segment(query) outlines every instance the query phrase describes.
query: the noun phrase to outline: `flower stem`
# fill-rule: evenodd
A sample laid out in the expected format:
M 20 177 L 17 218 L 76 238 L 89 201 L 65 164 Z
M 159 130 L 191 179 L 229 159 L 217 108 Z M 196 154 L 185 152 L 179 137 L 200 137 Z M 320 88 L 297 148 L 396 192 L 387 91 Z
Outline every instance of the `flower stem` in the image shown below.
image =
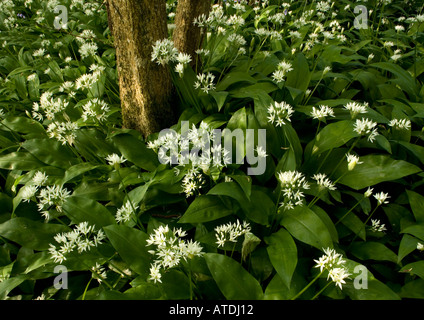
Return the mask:
M 324 272 L 324 270 L 323 270 L 306 286 L 297 294 L 293 297 L 292 296 L 291 300 L 295 300 L 300 296 L 314 283 L 319 279 Z
M 325 291 L 331 283 L 332 282 L 328 282 L 324 288 L 323 288 L 315 295 L 313 296 L 311 300 L 315 300 L 323 291 Z

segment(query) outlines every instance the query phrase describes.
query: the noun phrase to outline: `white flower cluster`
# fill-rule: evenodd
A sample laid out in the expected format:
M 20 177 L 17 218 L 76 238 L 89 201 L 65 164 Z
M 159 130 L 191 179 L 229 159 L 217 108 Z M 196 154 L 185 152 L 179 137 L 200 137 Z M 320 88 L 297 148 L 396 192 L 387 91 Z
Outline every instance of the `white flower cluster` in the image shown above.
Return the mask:
M 319 190 L 326 190 L 324 189 L 332 190 L 332 191 L 336 190 L 335 184 L 328 178 L 327 178 L 326 174 L 318 173 L 320 174 L 316 174 L 311 178 L 315 180 L 316 180 L 318 187 L 319 185 Z
M 177 59 L 179 51 L 174 47 L 174 42 L 168 39 L 164 39 L 162 40 L 157 40 L 153 46 L 152 56 L 151 60 L 159 65 L 160 65 L 164 66 L 170 62 L 175 62 Z
M 229 223 L 215 227 L 216 236 L 217 242 L 218 247 L 224 247 L 226 242 L 231 242 L 236 243 L 238 238 L 243 235 L 249 233 L 251 230 L 250 224 L 245 221 L 241 225 L 239 220 L 235 223 Z
M 294 110 L 291 105 L 283 101 L 283 102 L 280 103 L 276 102 L 272 105 L 268 107 L 268 118 L 269 122 L 273 124 L 278 127 L 278 126 L 282 126 L 286 124 L 286 121 L 291 123 L 291 116 L 293 115 L 294 111 Z
M 285 198 L 284 202 L 280 202 L 280 206 L 288 210 L 292 209 L 296 206 L 303 206 L 304 195 L 303 191 L 310 188 L 309 184 L 302 173 L 295 171 L 287 171 L 278 173 L 278 179 L 281 185 L 282 191 Z
M 197 75 L 197 80 L 194 85 L 194 89 L 199 89 L 205 93 L 207 94 L 212 91 L 213 91 L 217 88 L 216 87 L 214 83 L 215 77 L 212 73 L 210 73 L 210 72 L 206 74 L 202 73 Z
M 371 223 L 372 223 L 371 227 L 371 231 L 376 232 L 383 232 L 387 230 L 384 223 L 383 225 L 380 220 L 375 219 L 371 219 Z
M 368 105 L 367 103 L 362 104 L 355 102 L 349 102 L 343 107 L 350 112 L 351 116 L 352 119 L 357 118 L 355 117 L 359 114 L 363 114 L 367 113 L 367 109 Z
M 84 59 L 91 56 L 95 56 L 97 53 L 98 47 L 96 43 L 94 42 L 96 38 L 95 34 L 92 30 L 86 29 L 78 36 L 77 35 L 76 41 L 78 42 L 79 46 L 79 52 L 81 56 L 82 59 Z
M 368 141 L 373 142 L 375 139 L 379 134 L 376 127 L 377 123 L 372 121 L 368 119 L 362 118 L 362 120 L 357 119 L 354 125 L 354 131 L 359 135 L 364 136 L 368 136 Z
M 63 144 L 64 146 L 66 143 L 71 146 L 75 143 L 76 133 L 79 128 L 78 123 L 69 121 L 63 122 L 56 121 L 49 124 L 46 131 L 49 137 L 57 140 Z
M 389 122 L 389 126 L 398 130 L 410 130 L 411 128 L 411 121 L 408 119 L 394 119 Z
M 122 207 L 117 210 L 115 217 L 117 223 L 124 223 L 130 221 L 131 217 L 136 213 L 136 211 L 139 207 L 135 205 L 131 201 L 127 201 Z
M 277 69 L 273 74 L 272 77 L 275 82 L 278 83 L 284 82 L 286 77 L 287 73 L 293 70 L 292 65 L 292 64 L 284 60 L 278 64 Z
M 157 140 L 148 142 L 148 148 L 152 149 L 158 153 L 160 163 L 182 166 L 191 165 L 183 181 L 183 189 L 187 196 L 193 195 L 195 191 L 200 189 L 205 181 L 202 177 L 202 172 L 206 174 L 210 172 L 211 167 L 216 168 L 220 170 L 232 162 L 229 156 L 229 151 L 222 147 L 221 141 L 217 141 L 214 131 L 203 121 L 198 128 L 193 124 L 191 129 L 188 129 L 186 135 L 172 131 L 160 136 Z
M 96 231 L 94 226 L 90 226 L 87 222 L 82 222 L 75 227 L 72 231 L 65 233 L 58 234 L 53 238 L 58 244 L 59 246 L 54 245 L 50 244 L 49 252 L 55 263 L 61 263 L 67 259 L 66 255 L 72 252 L 76 249 L 79 254 L 86 251 L 90 251 L 92 247 L 97 247 L 106 237 L 104 233 L 101 229 Z
M 39 211 L 45 218 L 47 221 L 50 217 L 49 209 L 50 210 L 54 208 L 57 212 L 62 212 L 62 207 L 66 200 L 70 195 L 70 191 L 60 185 L 47 186 L 45 187 L 43 186 L 47 183 L 48 177 L 46 174 L 40 171 L 37 171 L 30 182 L 30 183 L 23 187 L 21 191 L 21 195 L 22 201 L 26 202 L 30 202 L 35 196 L 39 201 L 37 205 Z
M 50 120 L 54 120 L 57 115 L 63 113 L 70 103 L 61 98 L 53 98 L 53 93 L 49 91 L 45 91 L 40 97 L 40 103 L 34 102 L 33 107 L 32 116 L 39 121 L 43 121 L 44 117 Z
M 84 122 L 94 121 L 103 122 L 107 119 L 109 111 L 110 113 L 110 109 L 109 105 L 105 102 L 97 98 L 96 98 L 89 101 L 85 104 L 82 106 L 83 112 L 81 117 Z
M 387 199 L 391 197 L 388 194 L 388 193 L 381 192 L 376 194 L 375 193 L 374 197 L 377 201 L 379 206 L 384 205 L 382 204 L 387 204 L 390 202 Z
M 346 154 L 348 165 L 348 170 L 351 171 L 359 164 L 363 164 L 363 162 L 360 162 L 358 156 L 354 155 L 347 153 L 349 154 Z
M 194 257 L 203 255 L 202 248 L 198 242 L 192 240 L 188 241 L 182 240 L 188 234 L 181 229 L 175 229 L 171 230 L 168 225 L 164 226 L 161 226 L 153 231 L 147 240 L 147 246 L 156 246 L 155 250 L 149 250 L 149 253 L 156 257 L 156 260 L 151 264 L 150 273 L 150 280 L 157 282 L 161 282 L 161 270 L 167 270 L 178 266 L 182 260 L 187 261 L 187 259 L 193 259 Z
M 334 110 L 330 107 L 326 105 L 321 105 L 320 104 L 319 109 L 315 107 L 312 108 L 311 117 L 312 115 L 313 119 L 316 119 L 320 121 L 324 121 L 326 117 L 335 117 L 334 112 Z
M 321 274 L 324 270 L 328 270 L 328 274 L 327 281 L 330 277 L 334 283 L 342 289 L 342 284 L 346 283 L 344 279 L 348 278 L 350 275 L 344 265 L 346 262 L 341 254 L 337 253 L 334 249 L 326 248 L 328 249 L 324 249 L 324 255 L 319 258 L 319 260 L 314 260 L 316 263 L 316 268 L 320 268 Z

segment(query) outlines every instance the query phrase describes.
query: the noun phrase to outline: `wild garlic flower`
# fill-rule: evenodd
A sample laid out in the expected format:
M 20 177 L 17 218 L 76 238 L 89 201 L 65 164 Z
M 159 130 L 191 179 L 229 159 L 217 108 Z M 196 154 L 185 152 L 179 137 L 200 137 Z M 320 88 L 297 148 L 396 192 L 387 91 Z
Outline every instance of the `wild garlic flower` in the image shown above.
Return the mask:
M 79 52 L 81 56 L 82 59 L 84 59 L 91 56 L 95 56 L 97 54 L 98 46 L 93 42 L 84 42 L 79 48 Z
M 383 232 L 387 230 L 384 223 L 383 225 L 380 220 L 375 219 L 371 219 L 372 226 L 371 227 L 371 231 L 376 232 Z
M 97 262 L 96 261 L 95 267 L 94 265 L 91 269 L 92 273 L 92 277 L 98 281 L 98 283 L 101 283 L 102 281 L 107 279 L 107 275 L 105 269 L 102 265 Z
M 373 189 L 373 188 L 368 187 L 368 188 L 364 194 L 365 199 L 366 198 L 368 198 L 372 195 Z
M 80 90 L 90 89 L 95 83 L 99 81 L 101 73 L 98 71 L 95 72 L 91 74 L 84 74 L 79 77 L 76 81 L 75 84 L 75 88 L 78 90 L 82 89 Z
M 216 242 L 219 247 L 224 247 L 225 243 L 228 242 L 236 243 L 238 238 L 247 233 L 251 231 L 250 224 L 244 221 L 242 225 L 238 219 L 235 224 L 230 222 L 226 224 L 215 227 L 215 235 L 217 240 Z
M 389 126 L 398 130 L 410 130 L 411 128 L 411 121 L 408 119 L 394 119 L 389 122 Z
M 80 254 L 87 251 L 90 251 L 92 247 L 97 247 L 106 237 L 104 233 L 101 229 L 96 231 L 94 226 L 89 225 L 88 222 L 81 222 L 80 224 L 76 225 L 72 231 L 65 233 L 57 234 L 54 238 L 57 244 L 49 244 L 50 248 L 48 250 L 51 256 L 55 263 L 61 263 L 68 258 L 65 256 L 71 253 L 75 250 Z
M 35 185 L 27 185 L 22 188 L 21 195 L 23 201 L 26 202 L 30 202 L 32 197 L 34 197 L 38 190 L 38 187 Z
M 66 121 L 68 122 L 60 122 L 56 121 L 49 124 L 46 131 L 49 137 L 57 140 L 63 144 L 61 145 L 69 144 L 71 147 L 75 142 L 76 136 L 76 132 L 79 128 L 78 124 L 74 122 Z
M 359 161 L 359 157 L 355 155 L 349 153 L 347 154 L 346 154 L 348 165 L 348 170 L 350 171 L 354 170 L 355 166 L 359 164 L 363 164 L 364 163 Z
M 42 189 L 37 197 L 39 201 L 38 206 L 38 210 L 42 213 L 44 217 L 48 220 L 49 216 L 48 210 L 55 208 L 58 212 L 62 212 L 62 208 L 64 203 L 70 196 L 71 192 L 67 190 L 67 189 L 60 185 L 55 185 L 51 186 L 48 186 Z
M 354 131 L 359 135 L 364 136 L 368 135 L 368 141 L 373 142 L 378 134 L 376 126 L 377 126 L 377 123 L 376 123 L 371 120 L 362 118 L 362 120 L 357 119 L 354 125 Z
M 43 93 L 40 97 L 40 103 L 35 102 L 33 105 L 33 110 L 32 114 L 33 118 L 38 119 L 36 120 L 42 121 L 45 117 L 49 120 L 55 120 L 56 116 L 64 112 L 68 106 L 69 102 L 62 98 L 53 98 L 53 93 L 49 91 Z
M 166 270 L 176 267 L 180 264 L 181 261 L 187 261 L 187 259 L 193 259 L 194 257 L 203 255 L 202 248 L 198 242 L 188 241 L 183 240 L 182 238 L 186 237 L 187 233 L 180 228 L 171 230 L 168 225 L 164 226 L 161 226 L 153 231 L 146 241 L 148 246 L 155 246 L 154 250 L 149 250 L 149 253 L 155 256 L 156 260 L 151 264 L 150 273 L 150 280 L 157 282 L 161 282 L 161 269 Z
M 122 156 L 120 156 L 114 153 L 109 155 L 104 159 L 108 162 L 108 165 L 113 166 L 116 168 L 117 166 L 119 169 L 119 165 L 124 163 L 127 160 Z
M 321 174 L 316 174 L 311 178 L 315 180 L 316 180 L 317 184 L 318 185 L 320 190 L 324 190 L 327 189 L 332 191 L 336 190 L 335 184 L 328 178 L 327 178 L 326 174 L 319 173 Z
M 366 104 L 360 104 L 356 102 L 350 102 L 345 105 L 344 108 L 350 112 L 352 120 L 353 119 L 355 119 L 358 114 L 363 114 L 367 113 L 367 109 L 368 105 Z
M 280 103 L 276 102 L 272 105 L 268 107 L 268 121 L 278 127 L 281 126 L 285 125 L 287 123 L 284 121 L 291 122 L 291 117 L 294 113 L 294 110 L 291 105 L 283 101 L 283 102 Z
M 315 267 L 320 269 L 321 273 L 326 270 L 328 271 L 327 281 L 331 276 L 331 280 L 338 286 L 342 289 L 342 284 L 346 284 L 345 283 L 344 279 L 348 278 L 350 275 L 344 265 L 347 262 L 343 259 L 343 255 L 338 253 L 333 249 L 328 248 L 323 250 L 325 254 L 318 259 L 319 260 L 314 260 L 316 263 Z
M 189 169 L 187 173 L 184 177 L 182 181 L 182 187 L 183 191 L 186 195 L 187 198 L 196 195 L 202 188 L 206 183 L 206 181 L 202 173 L 201 173 L 199 168 L 192 168 L 194 169 Z
M 139 207 L 134 205 L 132 202 L 128 201 L 122 206 L 122 207 L 118 209 L 115 216 L 115 221 L 116 219 L 117 223 L 124 223 L 130 221 L 132 216 L 136 213 L 136 211 Z
M 277 70 L 273 73 L 273 79 L 276 83 L 280 83 L 285 81 L 284 77 L 285 78 L 287 74 L 287 73 L 293 70 L 292 65 L 292 64 L 284 60 L 278 64 Z
M 153 49 L 151 57 L 151 61 L 155 62 L 159 65 L 165 66 L 168 63 L 176 61 L 178 56 L 178 50 L 174 47 L 174 42 L 168 39 L 165 39 L 161 40 L 157 40 L 153 46 Z
M 85 122 L 94 121 L 103 122 L 107 119 L 109 111 L 110 113 L 110 108 L 108 104 L 105 102 L 97 98 L 96 98 L 89 101 L 82 106 L 83 112 L 81 116 L 82 120 Z
M 419 242 L 417 244 L 417 250 L 422 251 L 424 251 L 424 244 L 423 244 Z
M 202 74 L 197 75 L 197 80 L 194 85 L 195 90 L 196 89 L 202 89 L 200 90 L 207 94 L 210 92 L 215 90 L 216 88 L 214 83 L 215 77 L 212 73 L 208 73 L 206 74 L 202 73 Z
M 44 185 L 47 181 L 48 177 L 44 172 L 38 171 L 34 174 L 34 175 L 32 179 L 33 184 L 39 187 Z
M 302 173 L 295 171 L 286 171 L 278 173 L 278 179 L 281 185 L 282 191 L 285 198 L 285 201 L 280 204 L 280 207 L 284 207 L 284 208 L 289 210 L 294 208 L 294 206 L 302 206 L 303 204 L 304 196 L 303 191 L 310 188 L 309 184 Z
M 312 108 L 311 117 L 312 115 L 313 119 L 316 119 L 320 121 L 324 121 L 326 117 L 335 117 L 334 112 L 334 110 L 330 107 L 325 105 L 321 105 L 320 107 L 319 105 L 319 109 L 315 107 Z
M 386 200 L 391 197 L 388 194 L 388 193 L 381 192 L 376 194 L 375 193 L 374 198 L 378 201 L 378 205 L 380 206 L 384 204 L 388 204 L 390 202 Z

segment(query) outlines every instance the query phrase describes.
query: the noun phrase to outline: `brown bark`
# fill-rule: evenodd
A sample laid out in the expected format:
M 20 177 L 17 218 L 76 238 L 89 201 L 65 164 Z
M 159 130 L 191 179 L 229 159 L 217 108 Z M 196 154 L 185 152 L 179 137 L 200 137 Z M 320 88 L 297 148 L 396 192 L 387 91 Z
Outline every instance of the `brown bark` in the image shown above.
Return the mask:
M 124 127 L 137 130 L 142 133 L 144 137 L 170 126 L 175 122 L 170 101 L 172 97 L 173 89 L 171 77 L 168 69 L 151 61 L 152 45 L 157 41 L 168 37 L 165 0 L 107 0 L 110 29 L 114 38 L 116 53 L 123 121 Z
M 176 27 L 173 36 L 174 46 L 181 52 L 189 54 L 193 57 L 193 63 L 195 60 L 196 52 L 201 46 L 204 35 L 201 33 L 201 29 L 193 24 L 195 18 L 196 18 L 203 14 L 208 16 L 211 6 L 211 0 L 179 0 L 176 13 L 175 20 Z

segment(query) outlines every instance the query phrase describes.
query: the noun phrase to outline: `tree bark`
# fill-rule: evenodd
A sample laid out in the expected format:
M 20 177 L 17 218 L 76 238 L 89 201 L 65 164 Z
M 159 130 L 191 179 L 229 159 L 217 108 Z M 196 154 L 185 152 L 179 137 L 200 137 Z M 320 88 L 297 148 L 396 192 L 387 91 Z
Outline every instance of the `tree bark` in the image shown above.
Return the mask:
M 193 63 L 195 62 L 196 50 L 198 50 L 201 46 L 204 35 L 201 33 L 201 29 L 193 24 L 195 18 L 196 18 L 203 14 L 208 15 L 211 8 L 211 0 L 179 0 L 176 13 L 175 20 L 176 27 L 173 36 L 174 46 L 181 52 L 189 54 L 193 57 Z
M 123 122 L 123 127 L 137 130 L 142 133 L 144 137 L 173 125 L 175 121 L 171 103 L 173 88 L 171 77 L 168 69 L 151 61 L 152 45 L 158 40 L 168 38 L 166 8 L 165 1 L 157 0 L 107 0 L 109 22 L 109 26 L 113 36 L 116 52 Z

